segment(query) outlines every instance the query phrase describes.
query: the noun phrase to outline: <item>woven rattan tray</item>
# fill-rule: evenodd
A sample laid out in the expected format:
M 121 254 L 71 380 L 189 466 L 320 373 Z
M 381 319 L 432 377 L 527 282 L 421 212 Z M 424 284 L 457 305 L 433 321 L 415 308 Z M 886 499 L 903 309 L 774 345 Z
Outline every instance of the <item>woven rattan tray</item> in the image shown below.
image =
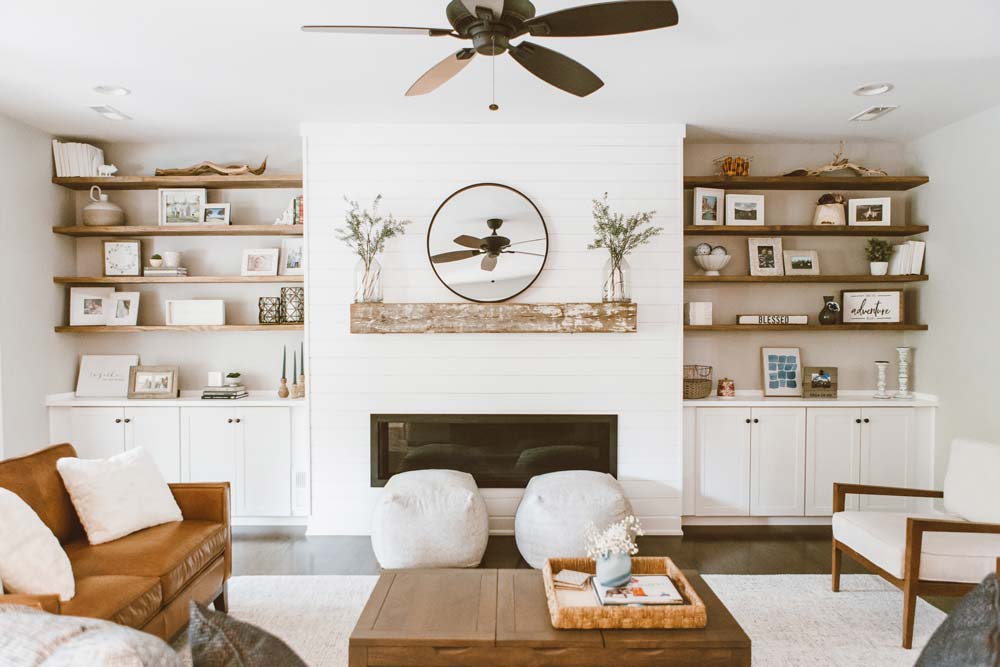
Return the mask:
M 707 612 L 703 602 L 682 573 L 668 557 L 638 557 L 632 559 L 633 574 L 651 574 L 668 575 L 686 601 L 684 605 L 610 606 L 600 606 L 592 590 L 576 591 L 555 588 L 552 579 L 554 573 L 567 569 L 595 574 L 595 560 L 584 558 L 559 558 L 546 560 L 543 570 L 544 587 L 552 624 L 557 629 L 649 629 L 704 628 L 707 623 Z

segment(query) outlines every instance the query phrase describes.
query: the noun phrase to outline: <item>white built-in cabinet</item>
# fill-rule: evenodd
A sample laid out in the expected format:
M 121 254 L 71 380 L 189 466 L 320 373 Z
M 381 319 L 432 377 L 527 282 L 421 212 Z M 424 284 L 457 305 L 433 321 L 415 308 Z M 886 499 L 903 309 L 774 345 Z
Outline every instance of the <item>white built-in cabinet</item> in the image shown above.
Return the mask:
M 53 442 L 71 441 L 81 458 L 106 458 L 136 447 L 143 447 L 157 463 L 167 483 L 181 482 L 179 438 L 179 408 L 111 407 L 85 407 L 67 411 L 67 428 L 63 434 L 53 433 Z

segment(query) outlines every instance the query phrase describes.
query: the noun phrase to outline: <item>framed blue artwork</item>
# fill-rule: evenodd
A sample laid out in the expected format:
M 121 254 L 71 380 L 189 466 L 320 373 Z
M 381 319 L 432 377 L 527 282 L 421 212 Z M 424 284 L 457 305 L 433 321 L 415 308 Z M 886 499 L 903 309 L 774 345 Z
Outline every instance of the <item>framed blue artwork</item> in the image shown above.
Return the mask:
M 761 347 L 762 388 L 765 397 L 802 397 L 803 391 L 801 353 L 799 348 Z

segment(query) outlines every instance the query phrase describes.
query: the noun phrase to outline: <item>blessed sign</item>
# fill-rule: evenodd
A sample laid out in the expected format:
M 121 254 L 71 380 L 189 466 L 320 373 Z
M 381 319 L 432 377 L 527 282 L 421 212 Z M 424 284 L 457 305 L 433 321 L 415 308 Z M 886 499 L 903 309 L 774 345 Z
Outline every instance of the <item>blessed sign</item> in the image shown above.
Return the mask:
M 903 315 L 904 303 L 902 290 L 885 290 L 881 291 L 842 291 L 842 310 L 844 323 L 903 323 Z

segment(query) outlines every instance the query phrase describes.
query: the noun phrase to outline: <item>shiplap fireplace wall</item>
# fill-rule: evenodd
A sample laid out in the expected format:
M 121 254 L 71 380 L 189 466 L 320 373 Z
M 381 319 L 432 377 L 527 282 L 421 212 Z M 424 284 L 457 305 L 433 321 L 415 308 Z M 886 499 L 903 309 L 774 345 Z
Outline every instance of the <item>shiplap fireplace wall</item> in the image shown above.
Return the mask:
M 682 161 L 684 127 L 679 125 L 353 125 L 317 123 L 303 125 L 307 227 L 307 343 L 309 349 L 313 494 L 310 534 L 369 534 L 373 503 L 381 489 L 370 488 L 370 413 L 591 413 L 619 415 L 619 476 L 649 533 L 680 533 L 682 467 L 680 371 L 682 364 Z M 592 238 L 591 200 L 607 192 L 616 211 L 657 210 L 655 221 L 665 232 L 630 258 L 639 321 L 637 334 L 484 334 L 350 335 L 349 316 L 356 257 L 334 237 L 333 230 L 343 225 L 346 196 L 368 207 L 377 194 L 384 195 L 382 210 L 412 221 L 404 238 L 391 242 L 383 259 L 385 302 L 455 302 L 461 300 L 437 282 L 426 257 L 426 232 L 437 206 L 457 189 L 479 182 L 496 182 L 518 189 L 532 200 L 545 218 L 550 238 L 549 258 L 537 282 L 515 300 L 526 303 L 598 301 L 605 253 L 585 248 Z M 511 533 L 521 489 L 484 489 L 493 533 Z

